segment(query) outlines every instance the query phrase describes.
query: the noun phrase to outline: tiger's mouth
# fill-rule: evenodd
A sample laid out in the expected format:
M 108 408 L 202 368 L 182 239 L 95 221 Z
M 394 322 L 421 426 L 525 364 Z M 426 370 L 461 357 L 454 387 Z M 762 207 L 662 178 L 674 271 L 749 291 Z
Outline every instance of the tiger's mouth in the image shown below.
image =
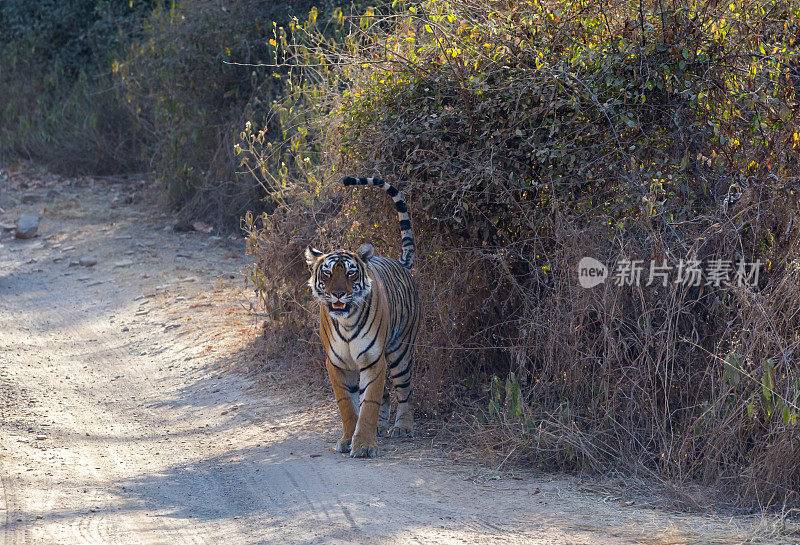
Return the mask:
M 339 302 L 333 302 L 329 305 L 331 310 L 339 312 L 346 312 L 349 308 L 349 303 Z

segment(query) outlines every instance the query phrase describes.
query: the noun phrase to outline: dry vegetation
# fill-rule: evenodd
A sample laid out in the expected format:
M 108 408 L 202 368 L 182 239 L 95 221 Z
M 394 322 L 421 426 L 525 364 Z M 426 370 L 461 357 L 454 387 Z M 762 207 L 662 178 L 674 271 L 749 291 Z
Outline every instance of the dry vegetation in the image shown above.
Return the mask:
M 372 191 L 344 191 L 336 182 L 345 174 L 379 175 L 400 185 L 410 204 L 419 247 L 416 272 L 427 311 L 420 341 L 416 383 L 420 410 L 432 412 L 466 404 L 473 436 L 506 459 L 545 467 L 642 470 L 674 482 L 712 483 L 728 489 L 742 501 L 770 505 L 795 502 L 800 478 L 798 320 L 798 108 L 800 27 L 796 7 L 787 2 L 477 2 L 459 1 L 387 6 L 349 17 L 338 10 L 274 29 L 275 65 L 287 71 L 287 92 L 276 102 L 266 127 L 247 127 L 238 153 L 269 190 L 275 211 L 248 219 L 251 252 L 260 260 L 253 277 L 273 318 L 274 336 L 313 340 L 314 318 L 304 284 L 303 245 L 356 248 L 364 239 L 374 241 L 385 254 L 396 255 L 399 235 L 385 197 Z M 712 284 L 706 275 L 696 288 L 674 280 L 679 261 L 761 261 L 758 284 Z M 610 265 L 632 258 L 646 262 L 640 287 L 607 282 L 590 290 L 578 285 L 576 264 L 585 255 Z M 667 285 L 646 284 L 650 259 L 674 267 Z

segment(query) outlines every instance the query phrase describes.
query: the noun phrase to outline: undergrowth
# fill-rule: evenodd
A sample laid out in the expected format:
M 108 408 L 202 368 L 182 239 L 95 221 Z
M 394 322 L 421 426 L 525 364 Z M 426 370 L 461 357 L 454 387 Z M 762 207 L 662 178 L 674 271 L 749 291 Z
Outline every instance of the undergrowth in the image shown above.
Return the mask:
M 100 2 L 92 0 L 38 1 L 11 0 L 0 5 L 0 96 L 0 160 L 11 160 L 15 157 L 34 159 L 58 170 L 71 173 L 84 172 L 103 174 L 136 171 L 141 168 L 141 142 L 114 87 L 109 68 L 109 57 L 135 28 L 142 15 L 150 9 L 152 2 L 141 0 L 133 2 Z
M 425 309 L 415 380 L 418 408 L 433 413 L 467 401 L 484 405 L 472 417 L 476 439 L 508 460 L 564 469 L 639 468 L 673 482 L 708 482 L 728 489 L 741 501 L 772 505 L 795 502 L 800 476 L 798 336 L 798 148 L 799 28 L 797 7 L 789 2 L 491 2 L 435 0 L 367 9 L 351 17 L 337 9 L 322 20 L 317 11 L 274 31 L 273 65 L 284 70 L 285 89 L 264 126 L 246 125 L 236 153 L 271 193 L 273 212 L 248 216 L 249 248 L 258 261 L 252 277 L 279 334 L 313 343 L 316 313 L 305 286 L 304 246 L 356 248 L 366 238 L 388 255 L 399 255 L 398 226 L 384 195 L 369 191 L 346 191 L 337 184 L 343 175 L 378 175 L 398 185 L 407 199 L 418 243 L 416 275 Z M 589 289 L 580 286 L 577 266 L 582 257 L 593 257 L 613 270 L 606 282 Z M 640 282 L 616 272 L 624 264 L 644 264 Z M 704 264 L 696 283 L 680 281 L 695 260 Z M 727 264 L 728 282 L 707 265 Z M 650 261 L 672 276 L 650 277 Z M 322 370 L 320 351 L 311 359 Z
M 273 98 L 282 91 L 282 82 L 275 70 L 265 67 L 271 47 L 266 38 L 275 22 L 286 22 L 297 11 L 304 14 L 310 7 L 309 1 L 279 2 L 272 0 L 251 0 L 244 2 L 221 2 L 214 0 L 184 0 L 161 5 L 152 10 L 142 25 L 139 38 L 132 41 L 112 67 L 127 109 L 147 138 L 148 163 L 158 181 L 163 183 L 169 202 L 183 205 L 187 217 L 201 217 L 220 225 L 238 227 L 239 219 L 247 209 L 257 208 L 264 192 L 257 180 L 238 171 L 233 145 L 246 119 L 262 119 L 267 116 Z
M 205 219 L 224 229 L 236 229 L 245 209 L 260 209 L 265 192 L 254 177 L 238 172 L 233 147 L 245 119 L 262 119 L 268 115 L 273 96 L 282 93 L 281 69 L 263 67 L 272 47 L 267 41 L 274 22 L 284 24 L 296 13 L 307 13 L 312 2 L 261 0 L 238 1 L 196 0 L 110 2 L 106 0 L 14 1 L 0 5 L 0 160 L 33 159 L 58 172 L 105 174 L 143 174 L 163 185 L 167 202 L 182 211 L 187 220 Z

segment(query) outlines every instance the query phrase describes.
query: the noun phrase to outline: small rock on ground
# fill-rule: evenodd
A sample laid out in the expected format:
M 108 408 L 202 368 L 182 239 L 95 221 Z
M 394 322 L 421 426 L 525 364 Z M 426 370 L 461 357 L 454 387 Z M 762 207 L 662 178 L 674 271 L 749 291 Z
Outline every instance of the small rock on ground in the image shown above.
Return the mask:
M 20 215 L 16 226 L 15 237 L 23 239 L 29 239 L 34 237 L 38 231 L 39 221 L 39 217 L 33 214 L 29 214 L 25 213 Z

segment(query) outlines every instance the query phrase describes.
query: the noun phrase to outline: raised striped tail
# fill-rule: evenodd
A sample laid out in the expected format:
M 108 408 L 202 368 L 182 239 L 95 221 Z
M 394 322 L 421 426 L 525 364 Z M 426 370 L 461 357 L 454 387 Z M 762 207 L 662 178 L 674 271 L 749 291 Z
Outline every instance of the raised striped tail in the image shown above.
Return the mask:
M 411 270 L 413 266 L 414 254 L 414 245 L 413 236 L 410 219 L 405 201 L 396 188 L 383 180 L 378 178 L 361 178 L 345 177 L 342 182 L 344 186 L 359 185 L 372 185 L 382 187 L 386 192 L 394 201 L 400 224 L 401 238 L 401 256 L 399 260 L 400 264 L 406 269 Z

